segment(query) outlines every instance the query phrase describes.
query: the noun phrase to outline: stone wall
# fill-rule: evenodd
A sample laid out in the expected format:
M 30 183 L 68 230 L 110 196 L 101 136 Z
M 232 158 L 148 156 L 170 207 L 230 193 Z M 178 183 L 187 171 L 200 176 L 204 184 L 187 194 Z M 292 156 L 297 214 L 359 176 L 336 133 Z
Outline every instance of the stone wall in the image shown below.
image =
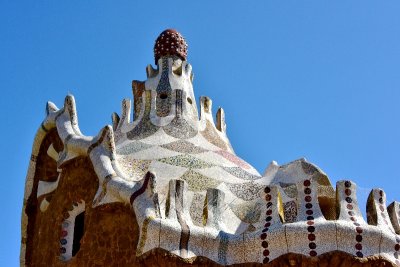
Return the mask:
M 109 204 L 95 208 L 91 205 L 98 187 L 98 181 L 90 162 L 83 157 L 65 166 L 58 188 L 50 195 L 45 196 L 50 203 L 46 211 L 42 213 L 37 206 L 34 233 L 30 235 L 32 242 L 31 246 L 26 249 L 31 252 L 31 261 L 26 263 L 29 266 L 135 266 L 135 251 L 138 234 L 138 227 L 131 208 L 121 203 Z M 70 261 L 63 261 L 58 257 L 61 255 L 60 244 L 62 224 L 68 215 L 68 211 L 73 208 L 74 202 L 82 201 L 86 202 L 84 235 L 81 240 L 81 247 L 77 254 Z

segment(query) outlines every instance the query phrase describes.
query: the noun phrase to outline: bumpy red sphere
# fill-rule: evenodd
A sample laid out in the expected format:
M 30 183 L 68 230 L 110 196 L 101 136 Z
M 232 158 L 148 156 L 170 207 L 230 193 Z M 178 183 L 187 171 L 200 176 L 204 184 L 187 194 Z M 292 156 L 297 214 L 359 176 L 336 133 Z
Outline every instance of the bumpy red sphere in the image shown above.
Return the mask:
M 156 65 L 158 63 L 158 59 L 164 56 L 177 56 L 183 60 L 186 60 L 187 56 L 187 43 L 183 37 L 180 33 L 173 29 L 167 29 L 160 34 L 156 40 L 154 47 L 154 51 L 155 61 Z

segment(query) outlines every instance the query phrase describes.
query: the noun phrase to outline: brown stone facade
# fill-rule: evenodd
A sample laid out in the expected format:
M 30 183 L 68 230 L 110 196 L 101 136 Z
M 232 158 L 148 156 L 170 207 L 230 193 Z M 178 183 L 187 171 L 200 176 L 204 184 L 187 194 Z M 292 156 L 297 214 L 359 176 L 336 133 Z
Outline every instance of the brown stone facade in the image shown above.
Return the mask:
M 30 260 L 26 265 L 30 266 L 135 266 L 135 251 L 138 234 L 138 227 L 132 209 L 128 206 L 120 203 L 104 205 L 93 209 L 91 205 L 98 187 L 98 181 L 89 160 L 85 158 L 80 158 L 65 166 L 57 189 L 51 194 L 44 196 L 50 203 L 46 211 L 41 212 L 37 204 L 36 216 L 33 233 L 27 236 L 32 239 L 27 249 Z M 61 226 L 66 216 L 66 212 L 71 209 L 74 202 L 84 200 L 87 204 L 85 210 L 85 221 L 84 234 L 81 240 L 81 247 L 77 254 L 70 261 L 63 261 L 59 259 L 60 254 L 60 246 Z M 38 203 L 43 200 L 39 198 Z

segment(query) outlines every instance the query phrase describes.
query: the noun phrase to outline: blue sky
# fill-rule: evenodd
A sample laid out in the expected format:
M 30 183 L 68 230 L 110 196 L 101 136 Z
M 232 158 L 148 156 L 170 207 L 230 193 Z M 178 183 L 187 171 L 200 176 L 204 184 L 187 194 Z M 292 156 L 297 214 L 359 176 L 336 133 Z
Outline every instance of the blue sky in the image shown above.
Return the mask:
M 371 187 L 384 188 L 390 202 L 400 198 L 399 177 L 400 123 L 400 1 L 394 1 L 176 1 L 150 1 L 140 4 L 135 1 L 31 1 L 22 2 L 2 0 L 0 4 L 0 104 L 3 117 L 1 137 L 2 186 L 0 187 L 2 206 L 1 221 L 0 266 L 18 266 L 20 240 L 20 219 L 24 185 L 33 138 L 44 116 L 45 103 L 49 99 L 61 107 L 66 94 L 71 93 L 76 97 L 80 128 L 85 135 L 96 135 L 103 126 L 110 123 L 110 116 L 113 111 L 120 112 L 122 98 L 131 97 L 131 79 L 145 80 L 145 66 L 153 61 L 152 49 L 156 36 L 165 28 L 176 28 L 185 36 L 189 45 L 188 61 L 192 64 L 195 75 L 194 85 L 196 96 L 207 95 L 213 99 L 215 113 L 219 105 L 225 108 L 228 134 L 237 154 L 263 172 L 270 161 L 275 160 L 282 164 L 303 157 L 316 164 L 326 172 L 333 183 L 346 177 L 360 185 L 359 198 L 365 201 Z

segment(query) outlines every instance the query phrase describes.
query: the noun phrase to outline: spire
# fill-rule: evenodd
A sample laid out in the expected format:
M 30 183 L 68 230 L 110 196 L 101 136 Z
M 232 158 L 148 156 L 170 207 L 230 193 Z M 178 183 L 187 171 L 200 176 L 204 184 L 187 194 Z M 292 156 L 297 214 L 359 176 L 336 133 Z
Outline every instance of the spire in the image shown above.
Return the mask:
M 176 56 L 185 61 L 187 57 L 187 44 L 184 38 L 180 33 L 173 29 L 167 29 L 161 33 L 158 37 L 155 42 L 154 49 L 155 64 L 158 64 L 158 59 L 164 56 Z

